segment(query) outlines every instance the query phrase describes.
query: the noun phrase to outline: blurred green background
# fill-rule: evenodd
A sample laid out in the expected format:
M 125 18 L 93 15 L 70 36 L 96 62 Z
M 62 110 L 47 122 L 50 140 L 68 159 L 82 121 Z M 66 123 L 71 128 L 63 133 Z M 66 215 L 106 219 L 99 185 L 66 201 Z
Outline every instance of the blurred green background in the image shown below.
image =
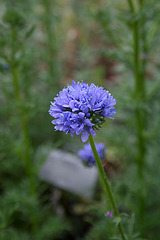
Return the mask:
M 63 87 L 71 83 L 72 79 L 100 85 L 109 90 L 117 101 L 115 120 L 107 120 L 95 138 L 96 142 L 104 142 L 108 150 L 107 159 L 118 167 L 117 173 L 110 176 L 116 198 L 120 212 L 127 214 L 123 218 L 123 224 L 129 240 L 134 239 L 145 239 L 156 240 L 160 239 L 159 229 L 160 211 L 160 190 L 159 186 L 160 166 L 159 162 L 160 148 L 160 109 L 159 105 L 160 97 L 160 49 L 159 45 L 160 37 L 160 2 L 156 0 L 151 1 L 102 0 L 61 1 L 43 0 L 30 0 L 26 1 L 16 0 L 0 0 L 0 132 L 0 240 L 42 240 L 91 239 L 96 240 L 117 239 L 118 233 L 111 219 L 105 218 L 105 200 L 99 186 L 95 187 L 94 199 L 90 200 L 53 186 L 41 180 L 39 176 L 39 171 L 51 150 L 58 149 L 76 154 L 83 145 L 79 136 L 72 137 L 61 132 L 55 132 L 48 113 L 50 102 Z M 139 83 L 136 82 L 136 58 L 139 65 Z M 132 2 L 136 11 L 132 11 Z

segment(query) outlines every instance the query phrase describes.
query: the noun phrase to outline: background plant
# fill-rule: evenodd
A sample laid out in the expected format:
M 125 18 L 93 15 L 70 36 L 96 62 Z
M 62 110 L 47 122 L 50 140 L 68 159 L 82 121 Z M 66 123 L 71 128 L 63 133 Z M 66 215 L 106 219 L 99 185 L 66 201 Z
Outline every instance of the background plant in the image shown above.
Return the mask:
M 159 11 L 160 5 L 158 0 L 150 1 L 93 1 L 29 1 L 25 2 L 8 0 L 0 2 L 0 34 L 0 96 L 1 102 L 0 111 L 1 115 L 0 136 L 0 164 L 0 192 L 1 196 L 0 205 L 0 226 L 2 239 L 36 239 L 46 239 L 105 239 L 117 235 L 112 226 L 111 219 L 103 217 L 105 201 L 98 190 L 92 204 L 72 195 L 60 190 L 58 203 L 64 210 L 64 215 L 60 216 L 56 205 L 51 204 L 52 187 L 38 179 L 38 171 L 40 163 L 44 160 L 51 149 L 56 148 L 75 152 L 82 146 L 78 138 L 73 140 L 67 135 L 52 131 L 49 123 L 52 119 L 48 116 L 49 102 L 61 88 L 73 79 L 77 81 L 84 80 L 89 83 L 93 82 L 108 88 L 117 100 L 117 115 L 114 121 L 108 121 L 96 138 L 96 142 L 103 141 L 108 149 L 108 159 L 119 165 L 119 173 L 112 175 L 112 183 L 120 211 L 129 214 L 129 228 L 124 230 L 133 238 L 132 233 L 142 233 L 138 238 L 159 239 L 159 220 L 160 216 L 159 205 L 159 126 L 160 121 L 159 102 L 160 97 L 159 70 Z M 133 32 L 137 23 L 138 25 L 139 51 L 138 56 L 139 71 L 137 83 L 139 89 L 139 81 L 143 79 L 143 88 L 145 92 L 143 99 L 137 100 L 137 91 L 135 87 L 135 64 L 134 60 L 135 54 Z M 137 167 L 141 149 L 145 149 L 143 175 L 143 182 L 139 184 Z M 141 134 L 145 148 L 139 146 L 136 107 L 143 117 Z M 140 221 L 138 203 L 142 196 L 145 202 L 141 215 L 146 221 Z M 13 83 L 18 75 L 19 91 Z M 32 194 L 30 181 L 34 182 L 34 194 Z M 34 218 L 37 218 L 37 231 L 34 225 Z M 97 207 L 96 202 L 101 202 L 102 208 Z M 122 220 L 128 222 L 128 217 L 124 216 Z M 30 158 L 30 167 L 26 166 Z M 130 3 L 134 4 L 134 12 Z M 29 158 L 23 152 L 28 152 Z M 20 96 L 16 98 L 16 91 Z M 70 229 L 67 222 L 71 222 Z M 33 211 L 36 217 L 31 216 Z

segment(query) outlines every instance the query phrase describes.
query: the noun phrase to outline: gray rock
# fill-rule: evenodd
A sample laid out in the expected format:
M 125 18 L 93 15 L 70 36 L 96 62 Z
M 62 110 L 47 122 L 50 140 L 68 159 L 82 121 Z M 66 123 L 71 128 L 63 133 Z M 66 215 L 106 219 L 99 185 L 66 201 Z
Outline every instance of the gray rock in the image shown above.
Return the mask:
M 45 181 L 52 184 L 57 187 L 85 197 L 91 198 L 93 194 L 94 188 L 95 185 L 98 177 L 97 168 L 93 166 L 93 167 L 89 168 L 84 166 L 82 162 L 78 157 L 66 152 L 58 150 L 54 150 L 49 154 L 48 158 L 42 167 L 40 173 L 40 178 Z

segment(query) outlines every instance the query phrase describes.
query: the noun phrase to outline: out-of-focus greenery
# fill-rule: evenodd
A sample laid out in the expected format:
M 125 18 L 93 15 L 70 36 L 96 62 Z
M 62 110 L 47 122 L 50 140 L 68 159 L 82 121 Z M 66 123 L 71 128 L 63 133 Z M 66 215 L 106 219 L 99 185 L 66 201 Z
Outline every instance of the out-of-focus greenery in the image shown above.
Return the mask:
M 159 146 L 160 142 L 160 110 L 159 106 L 160 96 L 160 63 L 159 45 L 160 35 L 159 27 L 160 21 L 160 4 L 158 0 L 148 1 L 144 0 L 130 1 L 95 0 L 91 1 L 58 1 L 46 0 L 22 1 L 2 0 L 0 6 L 0 124 L 0 239 L 5 240 L 31 239 L 35 240 L 48 239 L 92 239 L 96 240 L 116 237 L 118 233 L 113 226 L 112 221 L 104 216 L 105 212 L 103 206 L 105 201 L 98 190 L 95 195 L 94 203 L 60 190 L 53 188 L 39 179 L 39 168 L 46 158 L 51 149 L 58 148 L 76 152 L 82 145 L 78 136 L 73 139 L 70 135 L 54 131 L 48 111 L 50 102 L 61 88 L 73 80 L 78 81 L 83 80 L 88 83 L 94 83 L 103 86 L 109 90 L 117 100 L 115 121 L 107 120 L 102 129 L 97 134 L 96 141 L 103 141 L 108 149 L 108 159 L 118 166 L 118 172 L 112 176 L 111 180 L 120 212 L 127 214 L 122 217 L 124 229 L 128 235 L 128 240 L 135 239 L 143 239 L 154 240 L 160 238 L 159 229 L 160 209 L 159 202 L 160 196 L 159 179 L 160 169 L 159 160 L 160 150 Z M 143 181 L 139 181 L 137 163 L 140 149 L 138 145 L 136 112 L 137 102 L 135 90 L 134 61 L 134 26 L 138 22 L 140 78 L 145 80 L 145 97 L 138 102 L 138 108 L 144 113 L 143 142 L 145 148 L 143 174 Z M 143 213 L 139 219 L 139 198 L 143 198 Z M 56 203 L 52 203 L 52 196 L 58 192 L 59 197 Z M 134 14 L 130 9 L 129 2 L 133 2 L 136 10 Z

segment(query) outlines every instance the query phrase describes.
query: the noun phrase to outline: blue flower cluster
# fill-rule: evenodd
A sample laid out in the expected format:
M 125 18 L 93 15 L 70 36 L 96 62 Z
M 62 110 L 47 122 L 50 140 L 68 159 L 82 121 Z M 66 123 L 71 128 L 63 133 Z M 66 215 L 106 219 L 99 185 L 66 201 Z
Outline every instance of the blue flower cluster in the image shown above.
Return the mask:
M 85 144 L 83 149 L 80 149 L 78 152 L 78 154 L 82 160 L 84 160 L 89 166 L 96 165 L 96 162 L 91 148 L 90 144 Z M 105 156 L 107 152 L 103 143 L 97 143 L 99 144 L 95 144 L 98 154 L 101 160 L 104 160 Z
M 104 117 L 111 118 L 116 112 L 115 108 L 113 107 L 116 103 L 116 101 L 111 94 L 107 91 L 102 88 L 104 87 L 99 87 L 92 83 L 90 86 L 88 84 L 81 82 L 77 83 L 73 80 L 71 85 L 61 91 L 56 95 L 58 96 L 54 98 L 54 102 L 51 102 L 49 113 L 54 119 L 51 123 L 55 125 L 55 130 L 62 131 L 66 133 L 70 133 L 73 138 L 75 133 L 78 135 L 82 133 L 81 137 L 82 142 L 86 142 L 90 133 L 94 137 L 96 134 L 95 130 L 101 128 L 101 123 L 105 122 Z

